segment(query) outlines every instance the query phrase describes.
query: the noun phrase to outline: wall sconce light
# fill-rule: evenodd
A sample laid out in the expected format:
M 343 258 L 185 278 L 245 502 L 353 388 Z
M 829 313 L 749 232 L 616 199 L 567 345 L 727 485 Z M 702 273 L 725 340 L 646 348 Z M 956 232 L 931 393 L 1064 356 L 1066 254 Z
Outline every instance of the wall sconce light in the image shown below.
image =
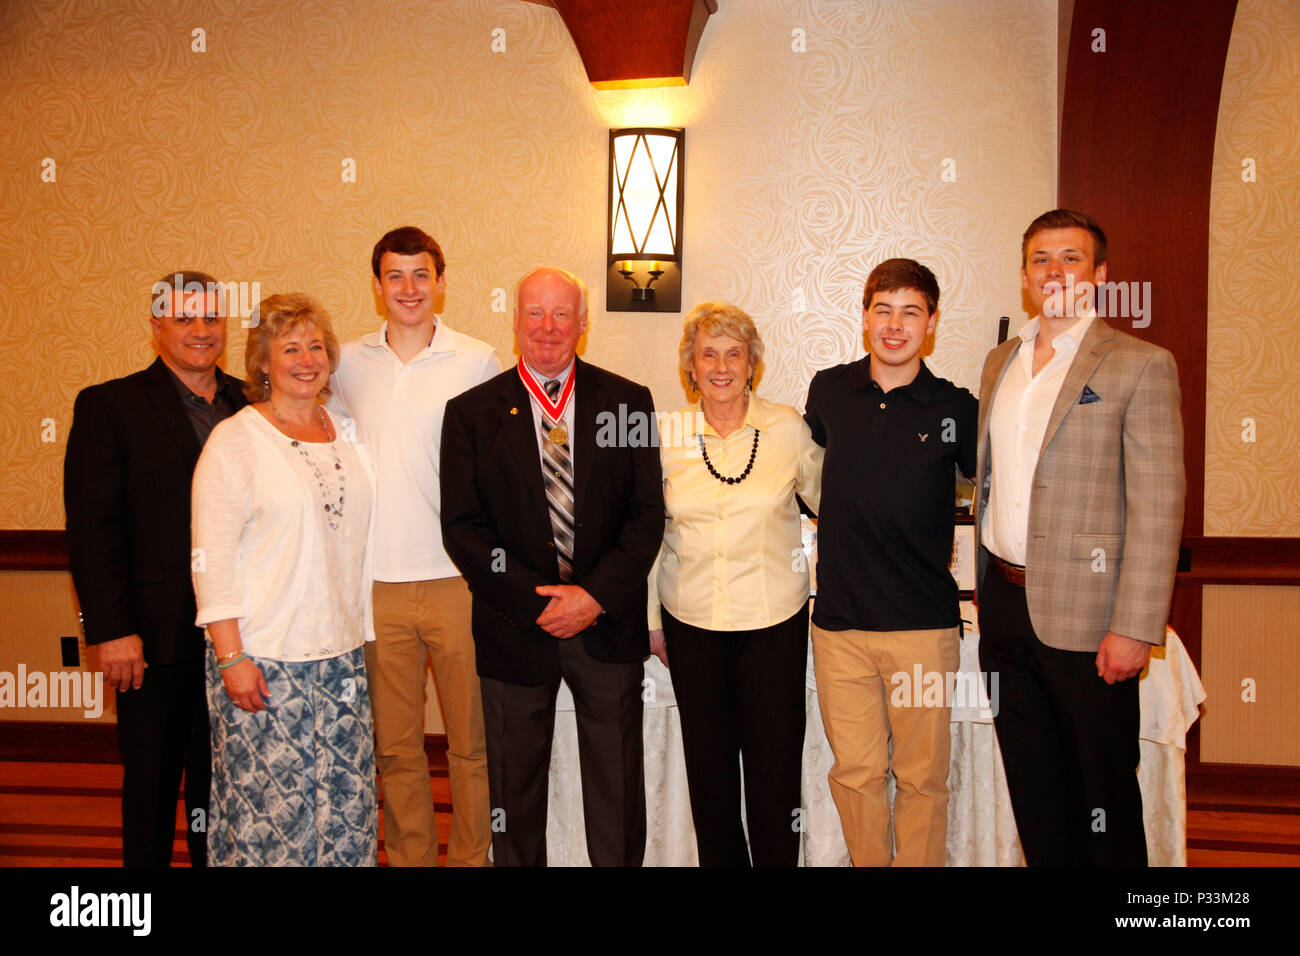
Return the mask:
M 607 311 L 679 312 L 681 308 L 682 223 L 684 200 L 684 129 L 630 128 L 610 131 L 609 164 L 610 178 L 608 234 Z

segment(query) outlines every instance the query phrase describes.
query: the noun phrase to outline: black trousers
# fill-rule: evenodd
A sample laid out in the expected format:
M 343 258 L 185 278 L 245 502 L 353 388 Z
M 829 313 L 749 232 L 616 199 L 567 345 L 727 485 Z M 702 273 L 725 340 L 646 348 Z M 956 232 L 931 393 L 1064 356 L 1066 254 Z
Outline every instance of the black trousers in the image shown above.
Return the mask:
M 199 659 L 171 664 L 150 664 L 145 671 L 141 688 L 117 692 L 118 739 L 124 768 L 122 792 L 123 857 L 125 866 L 169 866 L 172 860 L 178 791 L 184 775 L 185 833 L 193 867 L 206 866 L 206 830 L 211 769 L 210 742 L 203 661 Z
M 562 675 L 575 701 L 585 831 L 589 858 L 594 866 L 640 866 L 644 856 L 646 825 L 642 724 L 642 662 L 612 663 L 597 661 L 586 653 L 580 636 L 558 642 Z M 545 866 L 547 862 L 546 836 L 549 770 L 559 676 L 552 681 L 531 687 L 481 677 L 490 795 L 493 818 L 493 858 L 495 866 Z
M 998 673 L 995 724 L 1021 844 L 1029 866 L 1146 866 L 1147 860 L 1141 796 L 1136 774 L 1140 757 L 1138 677 L 1110 685 L 1097 675 L 1094 652 L 1062 651 L 1041 643 L 1030 622 L 1025 589 L 1007 582 L 990 570 L 979 584 L 980 662 L 994 700 L 990 674 Z
M 794 866 L 798 863 L 802 757 L 804 740 L 808 630 L 808 605 L 780 624 L 757 630 L 724 632 L 702 629 L 678 621 L 665 610 L 661 616 L 681 722 L 688 784 L 701 866 L 750 866 L 782 866 Z M 748 848 L 741 816 L 741 757 L 743 761 L 745 819 L 749 835 Z

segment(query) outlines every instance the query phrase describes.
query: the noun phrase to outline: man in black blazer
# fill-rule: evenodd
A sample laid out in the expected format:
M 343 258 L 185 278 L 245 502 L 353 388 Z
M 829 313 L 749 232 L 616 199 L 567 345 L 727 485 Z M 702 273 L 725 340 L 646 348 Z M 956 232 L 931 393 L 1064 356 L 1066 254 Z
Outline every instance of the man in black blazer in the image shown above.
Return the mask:
M 473 592 L 472 623 L 484 705 L 495 865 L 545 865 L 548 774 L 557 690 L 562 676 L 574 694 L 588 851 L 593 865 L 641 865 L 646 834 L 642 744 L 642 662 L 649 652 L 646 612 L 648 575 L 665 530 L 662 482 L 651 396 L 647 388 L 576 359 L 577 345 L 587 326 L 586 285 L 564 270 L 543 267 L 527 274 L 518 285 L 514 323 L 521 359 L 519 365 L 447 402 L 443 429 L 440 473 L 444 543 Z
M 166 276 L 154 285 L 153 333 L 160 357 L 144 371 L 84 389 L 76 399 L 65 459 L 64 488 L 67 545 L 87 643 L 96 646 L 106 683 L 117 689 L 118 736 L 124 769 L 122 792 L 123 854 L 125 866 L 169 866 L 172 857 L 177 795 L 184 769 L 188 845 L 193 866 L 205 866 L 210 757 L 203 659 L 203 631 L 195 626 L 196 608 L 191 582 L 191 554 L 190 531 L 191 477 L 203 443 L 216 424 L 246 405 L 241 383 L 216 367 L 227 340 L 223 297 L 215 280 L 202 272 L 184 272 Z

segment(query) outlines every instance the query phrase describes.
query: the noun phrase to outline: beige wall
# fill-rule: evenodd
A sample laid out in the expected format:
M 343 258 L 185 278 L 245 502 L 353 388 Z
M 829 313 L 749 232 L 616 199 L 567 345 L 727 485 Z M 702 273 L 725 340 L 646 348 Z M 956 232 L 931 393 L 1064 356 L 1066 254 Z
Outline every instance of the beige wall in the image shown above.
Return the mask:
M 84 385 L 133 371 L 153 359 L 147 322 L 153 280 L 172 267 L 200 267 L 224 280 L 260 282 L 263 294 L 302 289 L 322 299 L 346 339 L 378 324 L 368 274 L 370 248 L 384 230 L 410 221 L 437 235 L 449 259 L 445 315 L 450 324 L 514 353 L 507 315 L 493 309 L 522 270 L 544 261 L 582 273 L 594 289 L 586 358 L 650 385 L 661 409 L 684 404 L 675 361 L 681 318 L 603 312 L 607 130 L 623 125 L 673 125 L 687 128 L 685 305 L 710 297 L 734 301 L 753 313 L 769 348 L 763 394 L 799 406 L 815 370 L 861 356 L 860 287 L 873 263 L 893 255 L 913 256 L 934 267 L 944 292 L 932 366 L 972 390 L 1002 313 L 1022 323 L 1016 259 L 1020 231 L 1055 198 L 1056 6 L 1051 0 L 827 3 L 814 0 L 724 0 L 705 31 L 689 88 L 625 92 L 595 92 L 556 11 L 515 0 L 360 0 L 297 4 L 256 0 L 229 7 L 191 0 L 163 5 L 135 0 L 15 0 L 0 7 L 0 251 L 6 279 L 0 289 L 0 529 L 61 528 L 62 461 L 73 398 Z M 67 606 L 0 630 L 0 666 L 44 659 L 67 628 Z M 7 613 L 30 582 L 4 574 L 0 610 Z M 242 374 L 243 334 L 233 327 L 226 367 Z M 67 596 L 67 577 L 41 579 L 42 593 Z M 205 30 L 206 53 L 192 51 L 195 28 Z M 356 182 L 343 182 L 342 163 L 355 161 Z M 55 182 L 41 181 L 46 157 L 54 160 Z M 504 31 L 505 52 L 492 51 L 497 28 Z M 432 695 L 428 728 L 441 727 Z
M 1300 9 L 1293 0 L 1239 0 L 1227 57 L 1216 137 L 1210 219 L 1206 441 L 1205 535 L 1300 537 L 1300 315 Z M 1247 158 L 1255 161 L 1255 182 L 1243 182 L 1243 163 Z M 1255 441 L 1244 441 L 1249 419 L 1254 421 Z
M 861 355 L 857 298 L 870 265 L 889 255 L 912 255 L 934 266 L 944 290 L 932 366 L 972 390 L 1001 313 L 1023 322 L 1015 260 L 1020 230 L 1055 198 L 1057 3 L 723 0 L 705 32 L 689 88 L 596 93 L 555 11 L 514 0 L 423 0 L 295 5 L 251 0 L 236 15 L 202 2 L 10 2 L 0 6 L 0 251 L 6 274 L 0 289 L 0 528 L 61 528 L 61 463 L 72 400 L 80 386 L 139 368 L 152 358 L 146 320 L 151 282 L 171 266 L 195 266 L 275 292 L 300 288 L 321 297 L 347 338 L 377 323 L 368 281 L 368 250 L 384 229 L 410 220 L 441 239 L 449 260 L 447 321 L 512 353 L 507 315 L 493 311 L 494 295 L 535 262 L 556 261 L 585 275 L 595 293 L 586 357 L 651 385 L 662 409 L 683 403 L 674 361 L 681 316 L 603 314 L 606 130 L 619 125 L 683 125 L 687 130 L 685 302 L 729 298 L 755 314 L 770 351 L 762 392 L 798 405 L 814 370 Z M 1212 194 L 1205 533 L 1300 536 L 1300 293 L 1296 288 L 1300 182 L 1294 131 L 1300 127 L 1300 19 L 1291 0 L 1240 0 L 1224 79 Z M 1206 759 L 1287 761 L 1281 738 L 1259 752 L 1257 725 L 1275 706 L 1237 707 L 1243 668 L 1266 672 L 1295 642 L 1296 614 L 1280 611 L 1248 628 L 1273 591 L 1243 588 L 1206 593 Z M 0 575 L 0 670 L 58 668 L 57 636 L 76 632 L 66 575 Z M 228 367 L 242 372 L 243 337 L 233 329 Z M 1241 182 L 1242 157 L 1257 161 L 1257 182 Z M 1241 419 L 1255 418 L 1258 441 L 1243 444 Z M 207 53 L 191 52 L 193 28 L 206 30 Z M 43 158 L 55 159 L 57 182 L 41 182 Z M 356 160 L 357 182 L 341 181 L 343 159 Z M 505 30 L 506 52 L 492 52 L 493 29 Z M 956 182 L 941 180 L 944 159 L 955 161 Z M 431 695 L 429 730 L 442 726 Z
M 932 365 L 972 389 L 1001 313 L 1022 321 L 1016 266 L 1019 232 L 1055 195 L 1056 4 L 1043 0 L 991 4 L 724 0 L 704 33 L 691 86 L 682 89 L 595 92 L 556 11 L 516 0 L 360 0 L 302 4 L 251 0 L 238 8 L 195 2 L 16 0 L 0 13 L 0 131 L 8 147 L 0 172 L 0 377 L 6 384 L 0 403 L 0 528 L 60 528 L 61 463 L 72 401 L 79 387 L 142 367 L 152 356 L 146 320 L 153 280 L 173 266 L 194 265 L 228 280 L 260 281 L 263 293 L 301 289 L 320 297 L 348 338 L 377 323 L 368 280 L 368 252 L 383 230 L 410 221 L 439 237 L 449 261 L 445 314 L 450 324 L 513 352 L 508 316 L 493 311 L 494 297 L 530 265 L 551 260 L 583 274 L 596 292 L 585 357 L 649 384 L 663 409 L 685 403 L 674 363 L 681 316 L 603 314 L 607 129 L 616 125 L 672 124 L 687 128 L 685 304 L 711 297 L 736 301 L 756 316 L 771 356 L 761 389 L 770 397 L 800 405 L 814 370 L 861 355 L 858 296 L 867 271 L 881 257 L 910 254 L 934 266 L 944 291 Z M 233 330 L 227 366 L 242 371 L 243 334 Z M 205 29 L 207 53 L 191 52 L 194 28 Z M 54 159 L 57 182 L 41 182 L 45 157 Z M 347 157 L 356 161 L 357 182 L 340 178 Z M 504 30 L 505 53 L 491 50 L 495 28 Z M 953 160 L 956 182 L 941 181 L 945 158 Z M 799 29 L 807 52 L 794 52 Z

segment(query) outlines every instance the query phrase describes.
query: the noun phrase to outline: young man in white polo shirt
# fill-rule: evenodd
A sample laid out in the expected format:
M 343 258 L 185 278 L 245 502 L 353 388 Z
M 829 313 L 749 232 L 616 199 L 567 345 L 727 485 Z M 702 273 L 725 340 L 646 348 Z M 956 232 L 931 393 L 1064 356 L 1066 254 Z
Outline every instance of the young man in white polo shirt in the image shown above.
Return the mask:
M 481 697 L 472 637 L 470 592 L 443 547 L 440 524 L 439 445 L 446 400 L 501 373 L 493 347 L 447 327 L 433 310 L 445 286 L 445 260 L 437 241 L 416 227 L 403 227 L 386 233 L 373 250 L 374 289 L 386 306 L 387 320 L 379 330 L 344 346 L 333 384 L 338 409 L 355 419 L 358 439 L 366 445 L 377 471 L 373 608 L 377 641 L 366 645 L 366 666 L 374 714 L 388 862 L 395 866 L 436 866 L 438 841 L 424 740 L 425 660 L 431 658 L 446 726 L 453 819 L 447 854 L 447 865 L 485 866 L 491 837 L 488 780 Z

